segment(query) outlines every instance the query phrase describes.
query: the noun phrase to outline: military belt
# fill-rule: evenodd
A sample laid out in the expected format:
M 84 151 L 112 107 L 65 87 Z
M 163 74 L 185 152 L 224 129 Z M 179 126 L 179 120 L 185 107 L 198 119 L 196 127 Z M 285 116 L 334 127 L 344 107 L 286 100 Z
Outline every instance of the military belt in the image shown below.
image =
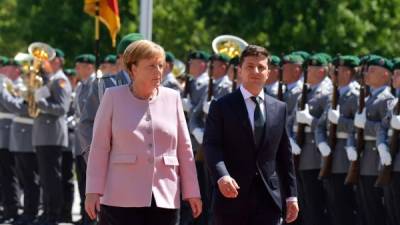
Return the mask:
M 15 117 L 14 119 L 13 117 L 13 122 L 25 124 L 33 125 L 34 121 L 33 119 L 25 117 Z
M 372 136 L 370 136 L 366 135 L 365 137 L 364 135 L 364 140 L 367 141 L 375 141 L 376 139 L 376 137 Z
M 0 119 L 12 119 L 16 116 L 14 114 L 10 113 L 8 113 L 0 112 Z
M 337 132 L 336 135 L 337 138 L 340 139 L 347 139 L 349 137 L 348 133 L 342 132 Z

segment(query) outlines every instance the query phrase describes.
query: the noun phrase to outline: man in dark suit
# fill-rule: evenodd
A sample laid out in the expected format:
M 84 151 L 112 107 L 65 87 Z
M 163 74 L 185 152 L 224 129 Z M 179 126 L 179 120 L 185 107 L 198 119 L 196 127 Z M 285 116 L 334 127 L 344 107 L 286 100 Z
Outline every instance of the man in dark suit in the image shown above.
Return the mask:
M 268 66 L 270 55 L 265 48 L 249 44 L 243 52 L 240 58 L 239 71 L 243 80 L 239 89 L 212 103 L 210 109 L 206 124 L 203 144 L 207 163 L 212 175 L 213 183 L 218 187 L 213 194 L 214 202 L 214 225 L 275 225 L 280 224 L 283 210 L 285 214 L 287 223 L 293 222 L 297 217 L 298 210 L 297 195 L 294 169 L 290 146 L 285 126 L 286 122 L 286 104 L 264 94 L 263 88 L 269 72 Z

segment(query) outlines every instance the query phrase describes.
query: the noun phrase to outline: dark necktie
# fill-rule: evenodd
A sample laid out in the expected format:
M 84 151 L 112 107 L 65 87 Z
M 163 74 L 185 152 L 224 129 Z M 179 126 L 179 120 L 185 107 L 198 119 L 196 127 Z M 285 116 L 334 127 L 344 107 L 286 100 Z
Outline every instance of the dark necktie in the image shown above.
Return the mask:
M 265 121 L 264 117 L 261 111 L 259 101 L 261 101 L 262 100 L 258 97 L 252 96 L 251 99 L 256 105 L 254 113 L 254 139 L 257 147 L 260 145 L 263 138 L 264 129 Z

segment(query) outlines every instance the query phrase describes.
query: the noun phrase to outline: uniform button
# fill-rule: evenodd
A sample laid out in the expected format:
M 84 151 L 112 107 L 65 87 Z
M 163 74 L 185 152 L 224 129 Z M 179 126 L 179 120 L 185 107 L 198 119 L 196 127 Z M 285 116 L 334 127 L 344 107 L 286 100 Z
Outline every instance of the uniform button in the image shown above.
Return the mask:
M 152 164 L 154 161 L 155 160 L 151 157 L 149 157 L 147 161 Z
M 46 123 L 49 124 L 50 122 L 50 120 L 46 120 Z
M 149 150 L 145 151 L 148 153 L 146 154 L 150 154 L 153 153 Z
M 151 117 L 149 116 L 147 116 L 146 119 L 146 121 L 151 121 Z
M 9 127 L 9 125 L 5 125 L 5 128 L 8 129 Z
M 312 140 L 311 143 L 314 143 L 314 140 Z
M 22 130 L 21 128 L 21 132 L 24 132 L 27 131 L 23 128 Z
M 153 146 L 152 142 L 151 144 L 150 142 L 148 145 L 149 148 L 152 148 Z

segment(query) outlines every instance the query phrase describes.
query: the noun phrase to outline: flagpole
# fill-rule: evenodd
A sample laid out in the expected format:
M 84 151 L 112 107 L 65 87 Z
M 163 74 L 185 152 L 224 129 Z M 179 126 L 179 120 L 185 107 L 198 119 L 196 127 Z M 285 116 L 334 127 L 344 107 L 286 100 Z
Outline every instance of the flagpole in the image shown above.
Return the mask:
M 141 0 L 140 3 L 140 33 L 148 40 L 152 40 L 152 28 L 153 0 Z
M 99 2 L 100 4 L 100 0 L 96 0 L 95 7 L 95 52 L 96 60 L 95 64 L 96 78 L 97 76 L 97 71 L 99 67 L 100 57 L 100 28 L 99 21 L 100 7 Z

